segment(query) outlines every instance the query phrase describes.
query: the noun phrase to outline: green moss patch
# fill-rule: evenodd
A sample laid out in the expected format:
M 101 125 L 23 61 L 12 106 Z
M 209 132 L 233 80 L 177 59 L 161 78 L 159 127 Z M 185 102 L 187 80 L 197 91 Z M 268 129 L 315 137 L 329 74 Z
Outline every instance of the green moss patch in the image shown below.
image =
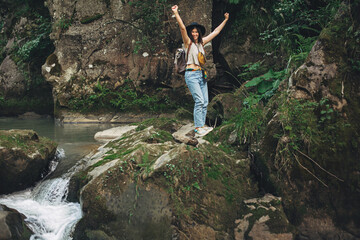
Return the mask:
M 30 130 L 9 130 L 11 131 L 0 130 L 0 146 L 6 148 L 10 149 L 17 148 L 21 149 L 26 154 L 31 154 L 37 151 L 44 157 L 48 153 L 50 148 L 56 148 L 56 143 L 49 139 L 44 137 L 39 137 L 34 131 Z

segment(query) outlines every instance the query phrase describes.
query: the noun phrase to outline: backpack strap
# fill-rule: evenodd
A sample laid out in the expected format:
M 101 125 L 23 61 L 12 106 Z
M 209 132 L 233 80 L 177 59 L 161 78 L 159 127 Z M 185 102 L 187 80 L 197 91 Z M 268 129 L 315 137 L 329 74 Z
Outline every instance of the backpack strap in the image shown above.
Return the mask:
M 186 63 L 185 63 L 187 66 L 188 56 L 189 52 L 192 42 L 191 40 L 187 51 L 186 58 Z

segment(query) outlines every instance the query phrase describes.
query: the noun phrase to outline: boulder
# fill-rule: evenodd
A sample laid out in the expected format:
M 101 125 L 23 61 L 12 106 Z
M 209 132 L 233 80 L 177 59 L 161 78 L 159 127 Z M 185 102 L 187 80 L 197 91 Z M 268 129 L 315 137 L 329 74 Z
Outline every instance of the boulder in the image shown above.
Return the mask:
M 5 240 L 28 240 L 32 234 L 32 231 L 26 226 L 24 221 L 25 217 L 25 216 L 16 211 L 16 210 L 8 208 L 4 205 L 0 205 L 0 239 Z
M 130 131 L 100 147 L 96 153 L 85 160 L 81 170 L 73 176 L 70 182 L 70 188 L 73 192 L 77 192 L 83 207 L 84 216 L 77 225 L 74 234 L 74 239 L 96 239 L 97 235 L 107 239 L 120 239 L 125 237 L 131 239 L 170 239 L 175 236 L 179 239 L 231 239 L 234 222 L 237 218 L 238 204 L 249 196 L 254 196 L 257 189 L 248 179 L 250 172 L 250 161 L 238 161 L 207 141 L 201 142 L 195 147 L 175 142 L 171 133 L 160 129 L 156 125 L 143 128 L 141 124 L 136 131 Z
M 254 240 L 270 240 L 274 239 L 285 240 L 293 240 L 295 236 L 295 228 L 289 223 L 281 205 L 281 197 L 276 197 L 270 194 L 266 194 L 265 196 L 258 198 L 244 200 L 244 207 L 241 209 L 242 213 L 242 218 L 236 220 L 235 222 L 236 226 L 234 231 L 235 239 L 240 240 L 248 239 L 250 237 Z
M 0 130 L 0 194 L 4 194 L 25 189 L 31 186 L 42 178 L 48 169 L 49 163 L 54 157 L 57 146 L 54 142 L 46 138 L 37 136 L 37 133 L 31 130 Z
M 94 137 L 96 139 L 94 140 L 105 141 L 109 141 L 120 137 L 124 134 L 137 128 L 137 126 L 133 126 L 125 125 L 127 126 L 122 126 L 109 129 L 99 132 L 96 133 Z

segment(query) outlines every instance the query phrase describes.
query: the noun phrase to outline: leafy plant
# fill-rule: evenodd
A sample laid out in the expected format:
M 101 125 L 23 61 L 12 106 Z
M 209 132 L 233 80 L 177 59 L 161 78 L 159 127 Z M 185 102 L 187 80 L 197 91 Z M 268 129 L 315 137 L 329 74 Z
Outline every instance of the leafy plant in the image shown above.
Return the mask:
M 264 126 L 264 113 L 262 108 L 258 105 L 254 105 L 256 104 L 250 106 L 242 108 L 241 112 L 232 119 L 229 121 L 235 123 L 235 129 L 237 133 L 237 135 L 241 144 L 249 143 L 255 140 L 256 138 L 262 130 Z
M 334 15 L 339 7 L 341 2 L 337 0 L 334 0 L 326 2 L 321 1 L 317 4 L 312 3 L 299 0 L 292 1 L 288 0 L 284 1 L 280 1 L 273 5 L 272 13 L 273 12 L 272 20 L 268 26 L 269 27 L 260 34 L 260 39 L 271 44 L 272 47 L 278 52 L 283 52 L 290 55 L 294 52 L 306 52 L 305 49 L 301 49 L 307 41 L 306 48 L 314 41 L 314 37 L 318 36 L 320 32 Z
M 266 100 L 273 96 L 274 94 L 277 90 L 281 81 L 285 78 L 287 70 L 285 69 L 281 71 L 275 72 L 271 69 L 268 72 L 260 76 L 254 78 L 250 81 L 245 84 L 245 87 L 249 88 L 254 87 L 256 87 L 256 92 L 252 94 L 251 94 L 246 98 L 244 100 L 244 105 L 250 105 L 250 106 L 257 103 L 262 100 Z
M 150 96 L 146 94 L 136 92 L 131 85 L 131 81 L 128 79 L 120 91 L 113 91 L 98 82 L 94 90 L 94 94 L 87 96 L 83 96 L 80 98 L 73 98 L 69 100 L 69 106 L 71 106 L 71 109 L 79 111 L 86 112 L 102 109 L 113 110 L 130 111 L 137 111 L 141 110 L 146 111 L 165 111 L 178 108 L 177 102 L 168 102 L 166 98 L 160 98 L 157 96 Z

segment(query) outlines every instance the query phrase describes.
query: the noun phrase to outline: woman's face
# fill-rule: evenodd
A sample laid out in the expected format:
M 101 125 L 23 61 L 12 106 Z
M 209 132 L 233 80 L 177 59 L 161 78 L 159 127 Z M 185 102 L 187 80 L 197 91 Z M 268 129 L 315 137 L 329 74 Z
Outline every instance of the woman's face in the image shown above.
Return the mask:
M 193 29 L 192 29 L 191 33 L 193 38 L 195 42 L 197 42 L 199 37 L 199 33 L 197 29 L 195 28 Z

